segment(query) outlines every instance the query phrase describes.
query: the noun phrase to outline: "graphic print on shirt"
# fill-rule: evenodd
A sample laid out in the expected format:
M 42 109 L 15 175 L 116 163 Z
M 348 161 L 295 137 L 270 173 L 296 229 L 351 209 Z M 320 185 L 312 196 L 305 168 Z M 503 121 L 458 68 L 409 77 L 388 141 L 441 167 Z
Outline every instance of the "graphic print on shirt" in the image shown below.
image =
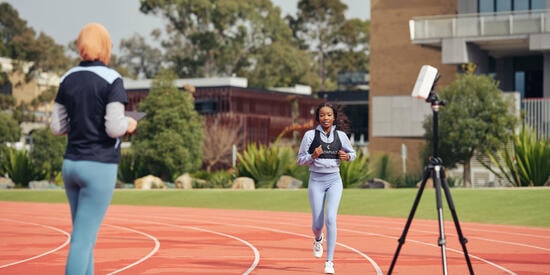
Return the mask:
M 342 147 L 341 140 L 340 142 L 339 136 L 336 130 L 334 132 L 334 138 L 331 143 L 327 143 L 322 141 L 320 135 L 321 134 L 319 130 L 315 130 L 315 135 L 313 140 L 308 150 L 308 153 L 312 154 L 316 148 L 320 145 L 322 146 L 323 152 L 318 158 L 325 159 L 339 159 L 338 152 Z

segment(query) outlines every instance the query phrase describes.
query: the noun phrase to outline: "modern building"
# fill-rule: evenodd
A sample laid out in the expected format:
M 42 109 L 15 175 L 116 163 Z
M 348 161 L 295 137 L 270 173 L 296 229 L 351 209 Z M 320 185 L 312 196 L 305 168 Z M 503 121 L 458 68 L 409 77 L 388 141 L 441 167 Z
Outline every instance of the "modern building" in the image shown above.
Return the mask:
M 521 107 L 526 116 L 526 120 L 548 137 L 550 133 L 550 27 L 549 0 L 431 0 L 397 1 L 371 0 L 371 60 L 369 144 L 369 153 L 384 152 L 399 157 L 403 154 L 403 145 L 407 150 L 411 167 L 421 168 L 418 156 L 424 145 L 422 123 L 424 117 L 432 111 L 427 102 L 411 97 L 411 92 L 422 65 L 430 65 L 437 68 L 442 76 L 437 86 L 447 85 L 455 79 L 457 73 L 463 72 L 465 65 L 474 66 L 475 73 L 492 75 L 499 81 L 501 90 L 507 93 L 518 93 L 521 100 Z

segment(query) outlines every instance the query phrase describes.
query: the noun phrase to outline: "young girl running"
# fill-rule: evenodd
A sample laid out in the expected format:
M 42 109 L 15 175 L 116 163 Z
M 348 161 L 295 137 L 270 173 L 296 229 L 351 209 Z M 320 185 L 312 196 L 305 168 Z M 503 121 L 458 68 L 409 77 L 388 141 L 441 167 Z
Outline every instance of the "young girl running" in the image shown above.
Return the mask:
M 337 233 L 336 219 L 343 188 L 342 180 L 340 175 L 339 168 L 341 161 L 351 161 L 355 159 L 356 154 L 346 133 L 340 130 L 344 121 L 338 121 L 337 111 L 332 105 L 325 103 L 318 106 L 315 112 L 315 120 L 319 123 L 316 128 L 308 131 L 304 134 L 298 154 L 297 160 L 299 165 L 308 165 L 310 173 L 308 188 L 308 194 L 312 215 L 312 229 L 314 236 L 313 255 L 320 259 L 323 254 L 323 244 L 324 238 L 323 227 L 326 222 L 327 252 L 324 273 L 331 274 L 335 273 L 333 260 Z

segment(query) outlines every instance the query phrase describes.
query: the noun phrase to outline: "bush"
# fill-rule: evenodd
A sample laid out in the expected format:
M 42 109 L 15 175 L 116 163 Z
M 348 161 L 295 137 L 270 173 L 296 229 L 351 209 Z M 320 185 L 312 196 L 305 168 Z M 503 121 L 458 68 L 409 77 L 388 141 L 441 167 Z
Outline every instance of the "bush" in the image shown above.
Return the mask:
M 17 186 L 22 187 L 28 187 L 29 182 L 35 180 L 43 180 L 47 174 L 45 172 L 35 165 L 33 163 L 26 150 L 19 151 L 15 149 L 11 148 L 7 150 L 7 157 L 2 164 L 3 170 L 7 173 L 9 177 Z
M 412 174 L 408 174 L 402 175 L 396 178 L 394 187 L 399 188 L 409 188 L 416 187 L 417 183 L 422 181 L 424 176 L 423 173 L 410 173 Z M 449 183 L 449 178 L 447 178 L 447 179 Z
M 136 158 L 133 153 L 129 152 L 122 152 L 120 161 L 118 165 L 118 180 L 124 183 L 133 183 L 135 179 L 145 176 L 141 174 L 140 175 L 139 162 Z
M 202 170 L 192 174 L 193 179 L 200 179 L 206 181 L 206 184 L 200 184 L 194 180 L 193 188 L 227 188 L 231 187 L 233 176 L 232 172 L 223 170 L 213 172 L 209 172 Z
M 346 161 L 341 161 L 340 172 L 344 188 L 353 187 L 361 187 L 367 180 L 371 176 L 371 172 L 369 168 L 369 161 L 368 156 L 358 149 L 356 159 L 350 162 Z
M 519 133 L 514 135 L 509 143 L 511 147 L 504 148 L 500 151 L 495 153 L 486 151 L 491 163 L 482 162 L 482 164 L 498 177 L 506 180 L 516 186 L 543 186 L 546 181 L 550 178 L 550 139 L 542 140 L 537 139 L 536 134 L 532 129 L 527 128 L 523 128 Z M 491 164 L 496 165 L 496 170 Z
M 253 178 L 255 180 L 257 188 L 271 188 L 275 187 L 277 180 L 284 174 L 292 176 L 301 180 L 307 184 L 308 176 L 306 168 L 298 166 L 296 159 L 296 152 L 290 147 L 280 147 L 278 143 L 275 143 L 270 146 L 249 144 L 244 152 L 238 154 L 238 160 L 237 167 L 239 176 L 245 176 Z

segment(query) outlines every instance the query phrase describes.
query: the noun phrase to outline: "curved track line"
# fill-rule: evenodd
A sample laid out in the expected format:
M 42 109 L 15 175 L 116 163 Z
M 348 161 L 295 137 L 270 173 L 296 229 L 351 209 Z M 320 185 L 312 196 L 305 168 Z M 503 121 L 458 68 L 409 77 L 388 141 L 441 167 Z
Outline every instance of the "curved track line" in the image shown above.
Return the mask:
M 473 255 L 469 253 L 470 258 L 474 258 L 490 265 L 505 272 L 507 272 L 512 275 L 515 275 L 516 273 L 504 267 L 490 261 L 477 256 Z M 399 239 L 392 236 L 375 233 L 366 233 L 359 231 L 352 230 L 346 229 L 338 229 L 340 230 L 350 232 L 357 234 L 374 235 L 380 237 L 398 240 Z M 421 241 L 413 239 L 406 239 L 406 241 L 409 241 L 417 244 L 430 246 L 433 247 L 438 248 L 439 246 L 434 244 Z M 462 250 L 458 250 L 453 248 L 446 247 L 446 250 L 454 252 L 458 254 L 464 255 L 464 252 Z
M 510 274 L 515 275 L 516 273 L 510 270 L 505 267 L 498 264 L 485 259 L 478 256 L 473 255 L 469 253 L 469 257 L 477 259 L 485 263 Z M 370 235 L 392 239 L 398 240 L 396 237 L 383 234 L 373 233 L 367 233 L 360 231 L 352 230 L 343 228 L 339 228 L 339 231 L 344 231 L 362 235 Z M 408 241 L 422 245 L 425 245 L 438 248 L 439 246 L 430 243 L 412 239 L 406 239 Z M 498 243 L 502 242 L 511 245 L 521 246 L 524 245 L 530 248 L 530 246 L 524 244 L 518 243 L 509 243 L 497 240 L 486 239 L 486 241 Z M 463 251 L 447 247 L 447 250 L 463 255 L 464 255 Z M 355 252 L 357 252 L 356 250 L 341 243 L 336 243 L 339 245 L 347 248 Z M 273 224 L 285 225 L 296 225 L 290 223 L 278 222 Z M 366 259 L 370 262 L 375 264 L 367 255 Z M 421 230 L 420 232 L 429 233 L 433 233 L 433 231 L 425 231 Z M 219 218 L 232 220 L 231 218 L 225 217 L 219 217 Z M 274 222 L 264 221 L 264 223 L 272 224 Z M 301 234 L 300 236 L 310 237 L 305 235 Z M 279 231 L 282 233 L 289 233 L 287 232 Z M 271 229 L 273 231 L 277 231 L 279 230 Z M 190 214 L 186 216 L 191 216 Z M 187 217 L 185 218 L 192 219 Z M 262 229 L 263 227 L 258 228 Z M 251 221 L 250 219 L 247 220 Z M 544 248 L 541 249 L 545 250 Z
M 144 221 L 138 220 L 143 223 L 162 225 L 179 228 L 191 229 L 192 230 L 205 232 L 213 234 L 222 236 L 236 240 L 243 243 L 249 247 L 253 251 L 254 255 L 254 260 L 250 267 L 242 274 L 250 274 L 257 266 L 259 264 L 260 254 L 257 248 L 253 245 L 245 240 L 238 237 L 220 232 L 214 231 L 193 226 L 185 226 L 174 224 L 158 222 L 150 221 Z M 148 217 L 157 218 L 159 217 L 153 216 L 146 216 Z M 123 219 L 117 218 L 115 220 L 121 220 Z M 127 217 L 123 220 L 129 220 Z
M 159 249 L 160 248 L 160 244 L 159 240 L 155 237 L 151 235 L 141 231 L 135 230 L 127 227 L 115 226 L 117 225 L 104 224 L 107 226 L 116 228 L 140 234 L 147 237 L 151 239 L 155 242 L 155 246 L 151 252 L 137 261 L 131 264 L 130 264 L 123 268 L 119 269 L 107 274 L 108 275 L 115 274 L 126 270 L 134 266 L 135 266 L 149 258 L 156 253 Z
M 546 251 L 550 251 L 550 248 L 543 247 L 531 245 L 524 243 L 506 241 L 495 239 L 479 237 L 475 237 L 465 236 L 468 240 L 480 240 L 488 242 L 498 243 L 505 244 L 513 246 L 524 247 L 539 250 Z M 519 233 L 512 233 L 499 231 L 489 230 L 474 230 L 468 229 L 468 231 L 474 231 L 488 233 L 498 233 L 501 235 L 519 236 L 523 237 L 536 238 L 540 238 L 544 239 L 546 238 L 550 238 L 550 236 L 539 235 Z M 414 231 L 418 233 L 431 234 L 435 236 L 439 233 L 432 231 L 425 230 L 418 230 L 418 229 Z M 458 234 L 451 232 L 446 232 L 446 237 L 457 237 Z M 380 226 L 375 226 L 380 228 L 389 229 L 394 229 L 392 228 L 384 227 Z M 369 227 L 375 227 L 374 225 Z
M 0 266 L 0 268 L 3 268 L 30 261 L 44 256 L 55 252 L 61 249 L 66 246 L 70 243 L 70 234 L 67 232 L 58 228 L 53 227 L 51 226 L 40 224 L 27 222 L 23 222 L 15 220 L 0 218 L 0 220 L 4 220 L 26 224 L 39 226 L 55 231 L 59 232 L 67 236 L 67 238 L 65 242 L 56 248 L 45 252 L 41 254 L 25 259 Z
M 307 238 L 311 238 L 311 236 L 299 233 L 288 231 L 269 228 L 259 226 L 255 226 L 236 224 L 230 224 L 218 222 L 208 221 L 201 221 L 206 222 L 212 224 L 229 226 L 240 227 L 259 229 L 266 231 L 276 232 L 291 235 L 303 237 Z M 352 251 L 358 254 L 370 262 L 370 263 L 377 273 L 378 275 L 382 275 L 383 273 L 381 269 L 377 263 L 371 258 L 367 255 L 356 249 L 347 245 L 337 242 L 336 244 Z M 162 218 L 171 220 L 176 219 L 172 217 L 152 216 L 146 216 L 152 218 Z M 189 218 L 183 217 L 186 219 L 191 219 Z M 178 221 L 182 221 L 179 218 Z
M 260 254 L 257 248 L 253 245 L 247 241 L 232 235 L 227 234 L 215 231 L 204 229 L 192 226 L 182 226 L 174 225 L 172 226 L 178 227 L 182 227 L 205 232 L 218 235 L 223 236 L 234 239 L 241 242 L 245 244 L 253 250 L 254 254 L 254 260 L 252 264 L 243 274 L 249 274 L 256 268 L 259 263 L 260 258 Z
M 545 251 L 549 251 L 550 249 L 522 243 L 512 242 L 501 240 L 478 237 L 470 237 L 470 239 L 475 239 L 488 242 L 500 243 L 505 245 L 525 247 L 525 248 L 536 249 Z M 532 238 L 541 238 L 545 239 L 550 238 L 548 235 L 540 235 L 501 231 L 495 230 L 470 228 L 466 225 L 467 231 L 491 233 L 496 232 L 512 236 L 528 236 Z M 0 268 L 32 260 L 54 252 L 67 245 L 70 241 L 70 236 L 68 232 L 46 225 L 31 223 L 26 223 L 28 224 L 37 225 L 61 232 L 68 235 L 69 239 L 60 247 L 46 253 L 14 263 L 2 266 Z M 233 224 L 229 224 L 232 226 L 241 227 L 257 228 L 265 230 L 286 233 L 286 234 L 302 236 L 309 238 L 309 235 L 308 235 L 256 226 L 246 226 Z M 510 274 L 516 274 L 516 273 L 480 257 L 471 255 L 471 257 L 476 259 Z M 394 239 L 396 241 L 397 237 L 381 234 L 364 232 L 342 228 L 338 230 L 358 233 L 366 235 L 370 235 Z M 192 217 L 200 218 L 202 222 L 206 222 L 212 224 L 219 224 L 228 225 L 223 223 L 207 221 L 202 220 L 205 216 L 196 216 L 185 214 L 184 219 L 192 219 Z M 433 247 L 440 247 L 435 244 L 411 239 L 406 240 L 417 244 L 430 246 Z M 172 224 L 167 224 L 169 225 L 179 227 L 184 227 L 195 230 L 209 231 L 209 230 L 196 227 L 186 226 L 180 226 Z M 415 225 L 421 228 L 432 227 L 432 224 L 423 223 L 415 224 Z M 276 223 L 267 221 L 261 221 L 267 224 L 286 224 L 296 226 L 296 224 L 281 222 Z M 341 243 L 336 243 L 339 245 L 352 250 L 366 256 L 353 248 Z M 359 224 L 351 222 L 343 222 L 347 225 L 352 224 L 360 227 L 365 226 L 364 223 Z M 447 248 L 448 250 L 457 253 L 464 255 L 461 250 L 451 248 Z M 169 219 L 178 219 L 176 218 L 170 217 L 148 216 L 151 217 Z M 427 233 L 435 233 L 431 230 L 414 230 L 417 231 Z M 131 266 L 126 267 L 109 274 L 114 274 L 123 270 L 130 268 Z M 378 221 L 380 223 L 390 223 L 395 226 L 397 222 Z M 131 265 L 134 266 L 152 256 L 147 256 L 147 258 L 141 260 Z M 217 217 L 223 219 L 227 219 L 235 221 L 235 218 L 227 217 Z M 390 229 L 391 230 L 398 228 L 392 225 L 392 228 L 383 227 L 386 230 Z M 383 226 L 372 225 L 371 227 L 381 227 Z M 452 233 L 447 236 L 455 236 L 457 235 Z M 223 236 L 224 233 L 212 231 L 218 233 Z M 235 217 L 243 218 L 242 216 L 236 215 Z M 541 234 L 545 233 L 543 228 L 542 230 Z M 148 237 L 154 238 L 154 236 L 148 235 Z M 243 219 L 245 220 L 252 221 L 251 219 Z M 118 226 L 112 226 L 114 227 L 123 228 Z M 27 222 L 19 222 L 23 224 Z M 399 225 L 403 225 L 400 221 Z M 159 244 L 156 249 L 158 251 Z M 253 221 L 258 222 L 258 220 L 254 220 Z M 506 225 L 501 226 L 506 227 Z

